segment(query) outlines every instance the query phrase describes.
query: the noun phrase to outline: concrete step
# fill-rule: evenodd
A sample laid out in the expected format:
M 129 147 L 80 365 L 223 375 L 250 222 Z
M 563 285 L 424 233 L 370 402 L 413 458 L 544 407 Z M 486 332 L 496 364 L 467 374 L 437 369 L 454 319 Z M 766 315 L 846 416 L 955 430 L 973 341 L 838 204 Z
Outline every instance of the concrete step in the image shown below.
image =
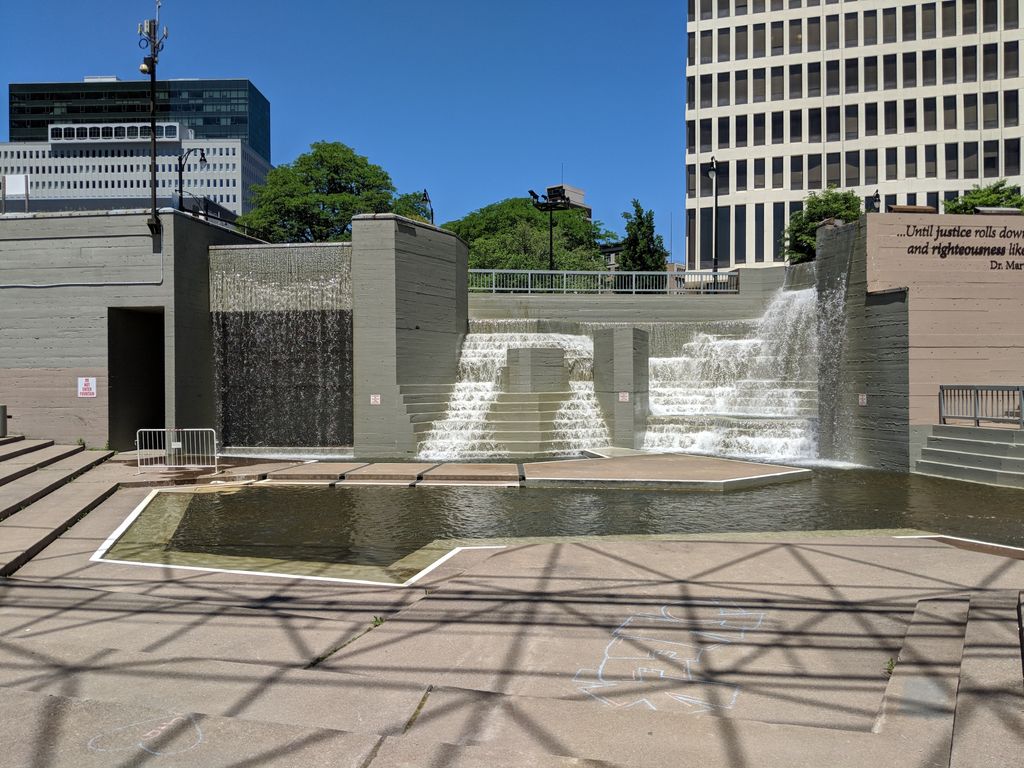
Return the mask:
M 961 450 L 947 450 L 937 447 L 926 447 L 922 449 L 921 459 L 942 464 L 950 464 L 1002 471 L 1024 472 L 1024 458 L 1009 458 L 1002 456 L 960 451 Z
M 497 403 L 504 404 L 519 403 L 528 404 L 553 403 L 559 403 L 564 400 L 572 397 L 573 393 L 569 391 L 561 391 L 557 392 L 538 392 L 520 393 L 504 392 L 498 395 L 497 399 Z
M 411 415 L 416 414 L 444 415 L 448 411 L 448 406 L 447 402 L 437 402 L 435 403 L 420 403 L 406 404 L 405 408 L 407 413 Z
M 282 668 L 266 665 L 207 659 L 182 658 L 160 652 L 150 653 L 109 648 L 64 638 L 56 641 L 45 636 L 36 638 L 5 638 L 0 646 L 0 688 L 27 690 L 56 695 L 72 690 L 80 698 L 144 708 L 150 707 L 303 726 L 384 735 L 401 733 L 427 692 L 427 685 L 386 683 L 371 678 L 327 671 Z
M 15 458 L 52 445 L 55 443 L 51 440 L 31 440 L 19 439 L 5 445 L 0 446 L 0 462 Z
M 491 433 L 493 440 L 501 444 L 522 442 L 537 443 L 544 443 L 553 441 L 557 434 L 552 430 L 510 430 L 503 428 L 494 428 Z
M 24 440 L 24 436 L 20 435 L 9 435 L 4 437 L 0 437 L 0 446 L 4 446 L 12 443 Z
M 530 753 L 519 749 L 503 746 L 499 749 L 467 744 L 458 745 L 437 741 L 426 736 L 401 735 L 388 737 L 383 740 L 374 760 L 366 768 L 423 768 L 429 766 L 448 768 L 626 768 L 627 764 L 571 757 L 562 757 L 543 752 Z
M 115 492 L 120 484 L 108 475 L 105 479 L 92 479 L 96 476 L 88 472 L 8 517 L 0 522 L 0 577 L 8 577 L 34 557 L 82 517 Z
M 968 453 L 981 454 L 1014 458 L 1024 458 L 1024 445 L 1004 442 L 978 440 L 963 438 L 940 437 L 930 436 L 926 443 L 926 447 L 942 450 L 957 451 Z
M 426 403 L 447 403 L 450 397 L 450 391 L 438 391 L 434 392 L 424 392 L 413 394 L 403 394 L 402 399 L 406 405 Z
M 487 423 L 491 429 L 498 430 L 521 431 L 525 430 L 532 431 L 550 431 L 554 429 L 554 420 L 551 418 L 543 418 L 539 416 L 531 418 L 529 414 L 520 414 L 521 418 L 497 419 L 487 419 Z
M 531 414 L 541 418 L 553 419 L 563 403 L 559 402 L 536 404 L 517 402 L 494 402 L 487 412 L 487 418 L 498 420 L 515 420 L 524 418 L 524 414 Z
M 78 445 L 53 445 L 48 447 L 39 449 L 27 454 L 6 460 L 0 466 L 4 468 L 16 466 L 28 466 L 36 468 L 41 468 L 84 451 L 84 446 Z
M 916 473 L 937 477 L 1005 487 L 1024 488 L 1024 473 L 984 469 L 976 467 L 941 463 L 921 460 L 916 462 L 915 469 Z
M 431 384 L 405 384 L 399 385 L 399 390 L 403 395 L 427 393 L 427 394 L 440 393 L 449 394 L 452 390 L 454 385 L 446 384 Z
M 1002 428 L 993 428 L 952 425 L 933 425 L 931 434 L 936 437 L 951 438 L 992 442 L 1013 443 L 1024 445 L 1024 431 L 1018 429 Z
M 471 745 L 499 752 L 506 750 L 535 756 L 551 755 L 646 768 L 732 768 L 736 766 L 803 766 L 850 765 L 850 754 L 858 755 L 857 765 L 909 765 L 893 755 L 894 743 L 873 733 L 790 725 L 653 711 L 643 707 L 609 708 L 593 700 L 568 700 L 520 696 L 440 687 L 433 689 L 406 735 L 458 745 Z M 910 752 L 913 746 L 901 745 L 897 751 Z
M 918 602 L 885 692 L 881 708 L 873 730 L 905 743 L 916 744 L 935 755 L 948 755 L 952 740 L 956 700 L 968 613 L 969 599 L 965 597 L 922 600 Z
M 3 748 L 3 764 L 13 766 L 45 765 L 49 768 L 97 768 L 101 766 L 128 765 L 137 766 L 157 764 L 169 768 L 239 768 L 243 766 L 273 766 L 277 768 L 307 768 L 326 766 L 334 768 L 363 768 L 368 765 L 381 740 L 378 736 L 228 717 L 219 717 L 172 710 L 166 706 L 143 707 L 18 690 L 0 688 L 0 721 L 6 725 L 0 743 Z M 178 684 L 185 688 L 192 680 L 184 677 Z
M 1020 615 L 1021 593 L 1016 590 L 976 594 L 971 597 L 961 665 L 949 768 L 973 768 L 977 766 L 1019 766 L 1024 752 L 1024 680 L 1022 676 L 1022 660 Z
M 101 463 L 113 454 L 109 451 L 81 451 L 70 456 L 8 483 L 0 487 L 0 521 L 47 495 L 84 472 Z

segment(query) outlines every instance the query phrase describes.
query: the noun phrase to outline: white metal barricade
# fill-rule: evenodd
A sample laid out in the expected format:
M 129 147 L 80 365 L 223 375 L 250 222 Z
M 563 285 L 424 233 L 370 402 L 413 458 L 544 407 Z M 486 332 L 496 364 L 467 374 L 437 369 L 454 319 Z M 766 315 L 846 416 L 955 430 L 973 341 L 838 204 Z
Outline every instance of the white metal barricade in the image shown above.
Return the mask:
M 172 468 L 213 468 L 215 473 L 218 469 L 217 437 L 214 429 L 138 429 L 135 440 L 139 474 L 147 467 Z

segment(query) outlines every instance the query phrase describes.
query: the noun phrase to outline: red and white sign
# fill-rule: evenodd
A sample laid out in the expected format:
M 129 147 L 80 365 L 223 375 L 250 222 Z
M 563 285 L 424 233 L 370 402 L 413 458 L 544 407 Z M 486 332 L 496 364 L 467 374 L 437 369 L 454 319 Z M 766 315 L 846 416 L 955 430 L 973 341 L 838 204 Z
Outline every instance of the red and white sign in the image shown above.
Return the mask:
M 375 406 L 381 406 L 381 394 L 370 394 L 370 405 Z
M 78 398 L 97 398 L 96 377 L 78 377 L 77 394 Z
M 628 403 L 630 400 L 630 393 L 627 391 L 620 391 L 618 394 L 618 401 L 624 403 Z

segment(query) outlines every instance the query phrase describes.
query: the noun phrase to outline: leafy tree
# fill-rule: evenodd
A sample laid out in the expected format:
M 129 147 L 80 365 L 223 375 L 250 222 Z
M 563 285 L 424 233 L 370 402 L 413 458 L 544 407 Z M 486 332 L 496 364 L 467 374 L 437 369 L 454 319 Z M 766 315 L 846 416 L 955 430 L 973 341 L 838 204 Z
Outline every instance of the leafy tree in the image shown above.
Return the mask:
M 831 187 L 821 193 L 812 193 L 804 200 L 803 209 L 792 214 L 784 235 L 784 255 L 794 264 L 815 260 L 816 255 L 816 230 L 822 222 L 833 218 L 848 222 L 858 219 L 861 214 L 861 199 L 854 191 L 840 191 Z
M 395 198 L 392 209 L 394 213 L 405 217 L 422 221 L 428 223 L 430 222 L 430 209 L 426 203 L 422 201 L 423 192 L 413 192 L 399 195 Z
M 252 210 L 238 219 L 240 223 L 258 236 L 271 242 L 318 242 L 348 240 L 351 235 L 351 219 L 359 213 L 382 213 L 394 211 L 426 220 L 428 216 L 421 204 L 417 207 L 418 193 L 396 196 L 396 190 L 388 173 L 344 144 L 336 142 L 316 142 L 293 162 L 274 168 L 269 172 L 265 183 L 254 187 Z
M 975 214 L 978 207 L 998 207 L 1013 208 L 1024 210 L 1024 197 L 1019 186 L 1011 186 L 1004 179 L 984 187 L 977 185 L 967 192 L 960 198 L 944 201 L 944 212 L 948 214 Z
M 458 220 L 445 223 L 443 227 L 455 233 L 469 244 L 469 267 L 477 269 L 548 269 L 549 227 L 548 215 L 536 209 L 528 198 L 512 198 L 483 207 Z M 583 210 L 555 211 L 554 248 L 555 267 L 561 270 L 602 270 L 605 264 L 598 246 L 613 239 L 615 235 L 604 230 L 601 223 L 588 220 Z
M 633 212 L 624 212 L 622 215 L 626 222 L 626 237 L 623 243 L 623 248 L 618 266 L 621 271 L 663 271 L 667 268 L 668 252 L 664 245 L 662 237 L 656 234 L 652 209 L 645 212 L 638 199 L 632 200 Z

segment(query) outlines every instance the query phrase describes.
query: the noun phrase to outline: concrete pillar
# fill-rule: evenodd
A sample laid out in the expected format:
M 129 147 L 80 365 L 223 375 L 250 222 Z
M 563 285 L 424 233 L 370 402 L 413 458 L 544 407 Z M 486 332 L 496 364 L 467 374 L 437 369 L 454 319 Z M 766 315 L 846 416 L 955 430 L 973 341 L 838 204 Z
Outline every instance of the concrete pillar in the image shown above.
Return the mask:
M 507 365 L 505 372 L 504 391 L 511 393 L 559 392 L 569 391 L 568 372 L 564 364 L 564 350 L 560 348 L 526 348 L 524 349 L 509 349 L 507 353 Z
M 597 330 L 594 336 L 594 378 L 596 395 L 608 425 L 613 447 L 639 448 L 643 446 L 649 409 L 649 333 L 632 327 Z
M 7 437 L 7 410 L 6 405 L 0 405 L 0 438 Z

